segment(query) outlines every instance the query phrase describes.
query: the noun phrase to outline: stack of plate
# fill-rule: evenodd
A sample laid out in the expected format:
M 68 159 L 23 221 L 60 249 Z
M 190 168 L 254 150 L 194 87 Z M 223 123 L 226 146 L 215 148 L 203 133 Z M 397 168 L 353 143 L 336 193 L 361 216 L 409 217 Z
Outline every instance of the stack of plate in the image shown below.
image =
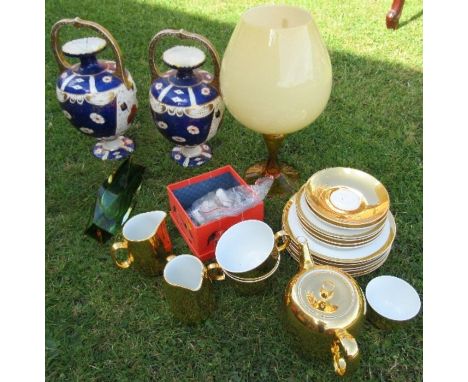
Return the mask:
M 385 188 L 378 180 L 362 171 L 348 168 L 330 168 L 315 173 L 287 203 L 284 209 L 282 221 L 283 228 L 292 238 L 287 250 L 297 262 L 301 254 L 299 241 L 305 239 L 308 243 L 312 256 L 317 263 L 339 267 L 354 276 L 364 275 L 377 269 L 386 261 L 396 234 L 395 220 L 389 209 L 389 196 Z

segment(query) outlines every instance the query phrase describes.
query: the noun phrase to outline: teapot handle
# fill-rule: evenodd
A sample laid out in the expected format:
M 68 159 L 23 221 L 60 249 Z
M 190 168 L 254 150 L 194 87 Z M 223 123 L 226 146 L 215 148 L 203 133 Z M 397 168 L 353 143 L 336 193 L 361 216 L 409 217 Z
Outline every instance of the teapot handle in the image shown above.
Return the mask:
M 209 40 L 203 36 L 195 33 L 188 32 L 182 29 L 178 30 L 172 29 L 164 29 L 154 35 L 154 36 L 150 42 L 148 51 L 149 57 L 149 63 L 152 82 L 157 78 L 162 76 L 162 74 L 155 62 L 155 53 L 156 45 L 159 41 L 161 39 L 166 36 L 173 36 L 182 39 L 194 40 L 202 44 L 209 50 L 212 60 L 214 68 L 214 77 L 212 81 L 212 84 L 220 94 L 219 78 L 220 70 L 220 61 L 219 56 L 215 48 Z
M 62 19 L 53 25 L 51 33 L 51 43 L 53 52 L 58 65 L 61 71 L 71 68 L 71 64 L 67 62 L 62 51 L 59 48 L 59 32 L 62 27 L 66 25 L 71 25 L 77 28 L 89 28 L 94 30 L 101 34 L 111 47 L 116 58 L 116 67 L 115 74 L 125 85 L 129 90 L 134 86 L 125 73 L 124 62 L 120 48 L 117 42 L 108 30 L 95 22 L 81 19 L 77 17 L 73 19 Z
M 336 375 L 343 376 L 357 368 L 360 358 L 359 348 L 355 339 L 349 332 L 343 329 L 337 329 L 335 332 L 335 338 L 332 344 L 331 351 Z

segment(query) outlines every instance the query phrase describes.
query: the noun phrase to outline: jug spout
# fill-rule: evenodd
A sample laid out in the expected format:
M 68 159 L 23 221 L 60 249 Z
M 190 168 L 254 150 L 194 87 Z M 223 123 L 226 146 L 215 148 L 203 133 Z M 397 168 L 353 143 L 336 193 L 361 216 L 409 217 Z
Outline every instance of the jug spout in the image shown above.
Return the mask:
M 167 213 L 163 211 L 152 211 L 145 214 L 148 216 L 148 225 L 152 227 L 153 232 L 156 232 L 165 219 L 167 215 Z
M 195 292 L 200 290 L 202 286 L 205 270 L 203 263 L 197 258 L 191 255 L 183 254 L 170 259 L 164 270 L 164 280 L 170 285 Z
M 165 222 L 166 216 L 167 218 L 167 213 L 163 211 L 152 211 L 147 213 L 146 214 L 148 219 L 147 223 L 148 229 L 152 231 L 162 244 L 166 253 L 172 253 L 172 244 Z
M 169 260 L 164 269 L 164 281 L 163 286 L 170 309 L 176 318 L 183 322 L 192 324 L 200 322 L 206 319 L 215 308 L 215 302 L 211 280 L 207 273 L 207 269 L 197 257 L 191 255 L 184 254 L 175 257 Z

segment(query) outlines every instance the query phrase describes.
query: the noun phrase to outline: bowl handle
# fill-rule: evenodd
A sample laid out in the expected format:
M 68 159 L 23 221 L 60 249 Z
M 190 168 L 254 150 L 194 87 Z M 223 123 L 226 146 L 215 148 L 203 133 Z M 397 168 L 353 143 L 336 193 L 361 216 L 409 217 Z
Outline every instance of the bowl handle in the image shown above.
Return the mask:
M 276 249 L 278 252 L 282 252 L 287 249 L 288 245 L 290 244 L 291 238 L 288 233 L 287 233 L 283 230 L 276 232 L 274 236 L 274 240 Z
M 67 62 L 62 51 L 59 48 L 59 32 L 62 27 L 66 25 L 70 25 L 77 28 L 89 28 L 96 31 L 101 34 L 112 49 L 116 58 L 116 67 L 115 74 L 125 85 L 129 90 L 133 87 L 132 83 L 129 79 L 125 72 L 123 57 L 119 46 L 117 42 L 108 30 L 95 22 L 81 19 L 77 17 L 73 19 L 62 19 L 53 25 L 51 33 L 51 43 L 53 52 L 58 65 L 61 71 L 71 68 L 71 64 Z
M 207 269 L 206 272 L 207 276 L 210 280 L 221 281 L 225 280 L 225 274 L 222 268 L 218 263 L 214 262 L 214 263 L 209 264 L 206 269 Z
M 208 50 L 211 56 L 214 68 L 214 77 L 211 83 L 217 90 L 220 95 L 219 77 L 220 69 L 220 61 L 219 56 L 215 48 L 209 40 L 203 36 L 195 33 L 188 32 L 182 29 L 178 30 L 172 29 L 164 29 L 154 35 L 150 42 L 148 51 L 151 76 L 152 81 L 161 76 L 162 74 L 155 62 L 155 54 L 156 46 L 160 39 L 166 36 L 173 36 L 182 39 L 194 40 L 205 46 Z
M 335 338 L 332 343 L 331 350 L 335 372 L 338 376 L 343 376 L 352 372 L 358 366 L 360 358 L 359 348 L 355 339 L 349 332 L 343 329 L 337 329 L 335 332 Z

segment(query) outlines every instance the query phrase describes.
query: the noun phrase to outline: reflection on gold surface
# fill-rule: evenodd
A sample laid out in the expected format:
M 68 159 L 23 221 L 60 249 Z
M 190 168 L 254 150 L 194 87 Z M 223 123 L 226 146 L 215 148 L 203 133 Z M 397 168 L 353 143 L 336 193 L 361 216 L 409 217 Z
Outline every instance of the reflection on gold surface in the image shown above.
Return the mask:
M 298 217 L 304 229 L 313 236 L 319 238 L 324 238 L 325 240 L 347 244 L 357 244 L 377 237 L 383 229 L 388 214 L 371 226 L 363 228 L 357 228 L 337 227 L 335 228 L 322 220 L 319 216 L 315 215 L 308 204 L 304 194 L 305 186 L 303 186 L 296 195 L 294 199 L 296 204 L 296 209 Z M 323 224 L 321 227 L 317 225 L 310 219 L 313 215 L 317 220 L 321 220 Z
M 366 302 L 362 290 L 353 278 L 335 267 L 314 264 L 311 258 L 307 243 L 302 242 L 301 246 L 303 261 L 301 261 L 300 271 L 290 281 L 285 291 L 284 298 L 284 326 L 304 354 L 313 357 L 330 357 L 337 375 L 342 376 L 351 372 L 359 365 L 359 350 L 355 337 L 359 334 L 366 312 Z
M 337 167 L 321 170 L 313 175 L 306 184 L 305 193 L 306 199 L 313 212 L 328 223 L 343 227 L 364 227 L 372 225 L 385 217 L 389 209 L 390 201 L 388 193 L 384 186 L 377 179 L 362 171 L 349 168 Z

